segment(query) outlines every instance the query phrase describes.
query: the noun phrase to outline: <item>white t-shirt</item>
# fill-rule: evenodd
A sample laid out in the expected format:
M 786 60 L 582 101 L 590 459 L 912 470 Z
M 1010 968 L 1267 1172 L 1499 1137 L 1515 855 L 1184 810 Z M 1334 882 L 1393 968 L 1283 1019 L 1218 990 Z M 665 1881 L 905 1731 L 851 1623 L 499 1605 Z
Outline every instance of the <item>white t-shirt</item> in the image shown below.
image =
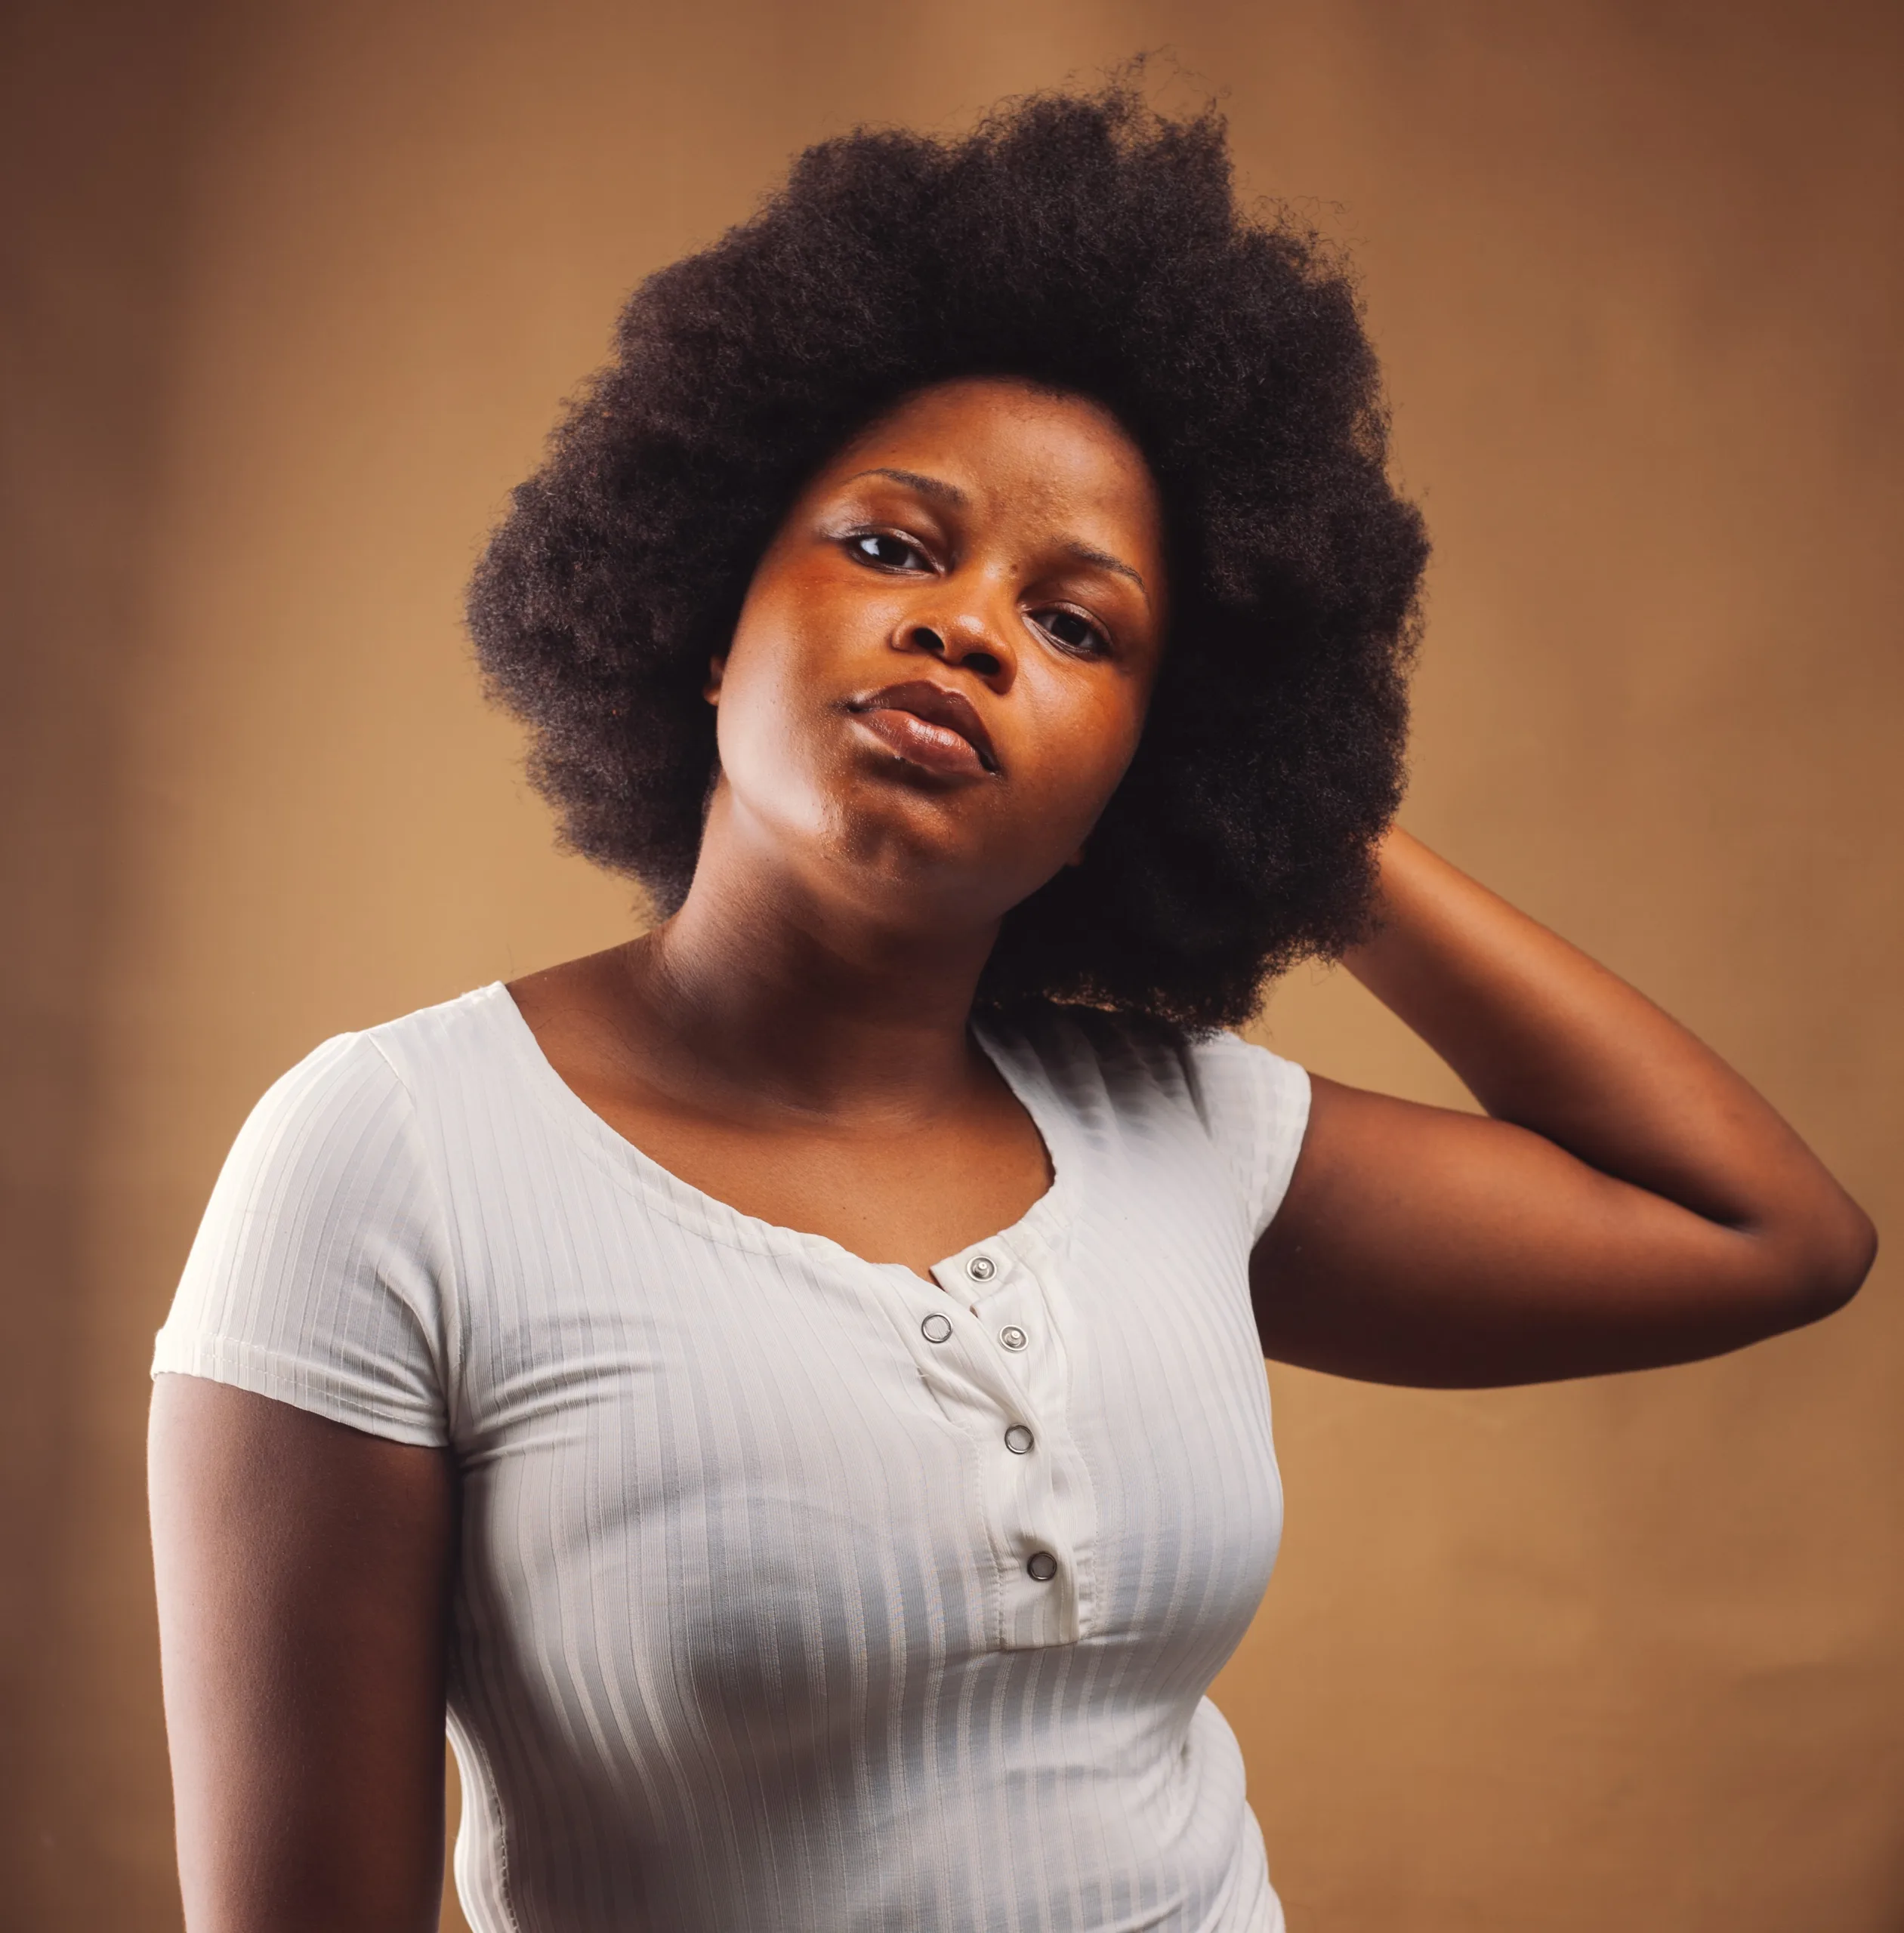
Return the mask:
M 449 1718 L 467 1796 L 455 1866 L 464 1910 L 477 1933 L 1267 1933 L 1282 1927 L 1233 1736 L 1204 1692 L 1249 1623 L 1274 1562 L 1282 1500 L 1245 1265 L 1288 1185 L 1308 1114 L 1303 1070 L 1227 1034 L 1196 1044 L 1088 1014 L 980 1037 L 1045 1137 L 1056 1179 L 1020 1222 L 918 1275 L 742 1214 L 675 1178 L 611 1130 L 554 1072 L 505 988 L 497 985 L 320 1047 L 264 1096 L 227 1159 L 157 1348 L 154 1367 L 232 1383 L 393 1440 L 453 1450 L 464 1498 Z

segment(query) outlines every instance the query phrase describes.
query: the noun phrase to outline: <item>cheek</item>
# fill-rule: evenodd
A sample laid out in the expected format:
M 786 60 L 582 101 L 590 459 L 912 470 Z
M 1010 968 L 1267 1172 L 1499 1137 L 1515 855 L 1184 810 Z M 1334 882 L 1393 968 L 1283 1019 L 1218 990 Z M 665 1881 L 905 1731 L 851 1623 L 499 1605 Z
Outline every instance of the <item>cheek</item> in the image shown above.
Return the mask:
M 724 674 L 715 724 L 721 769 L 731 788 L 779 816 L 813 817 L 815 803 L 809 795 L 828 782 L 828 748 L 839 735 L 827 731 L 834 682 L 828 675 L 828 640 L 833 628 L 809 600 L 750 600 L 736 628 Z
M 773 652 L 755 652 L 743 659 L 738 652 L 730 658 L 717 711 L 716 737 L 721 769 L 728 784 L 745 797 L 761 800 L 778 797 L 784 804 L 805 784 L 811 758 L 810 733 L 803 732 L 781 659 Z
M 1134 754 L 1143 726 L 1144 714 L 1142 695 L 1121 680 L 1075 698 L 1049 719 L 1040 735 L 1054 754 L 1046 764 L 1043 788 L 1049 807 L 1064 809 L 1067 819 L 1085 827 L 1094 820 L 1117 787 Z

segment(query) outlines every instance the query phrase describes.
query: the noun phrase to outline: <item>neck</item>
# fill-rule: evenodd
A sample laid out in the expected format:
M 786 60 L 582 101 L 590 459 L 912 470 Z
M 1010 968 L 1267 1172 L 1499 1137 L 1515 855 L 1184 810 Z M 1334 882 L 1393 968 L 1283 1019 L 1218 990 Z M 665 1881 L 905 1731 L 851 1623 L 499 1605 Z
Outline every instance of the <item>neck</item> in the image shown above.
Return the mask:
M 842 900 L 789 871 L 735 849 L 748 843 L 731 825 L 711 824 L 693 883 L 680 911 L 628 951 L 636 997 L 646 1010 L 662 1078 L 711 1101 L 710 1083 L 732 1090 L 745 1104 L 830 1118 L 930 1111 L 971 1081 L 974 1061 L 967 1028 L 976 985 L 996 935 L 998 921 L 906 923 L 890 910 L 912 897 L 897 890 Z

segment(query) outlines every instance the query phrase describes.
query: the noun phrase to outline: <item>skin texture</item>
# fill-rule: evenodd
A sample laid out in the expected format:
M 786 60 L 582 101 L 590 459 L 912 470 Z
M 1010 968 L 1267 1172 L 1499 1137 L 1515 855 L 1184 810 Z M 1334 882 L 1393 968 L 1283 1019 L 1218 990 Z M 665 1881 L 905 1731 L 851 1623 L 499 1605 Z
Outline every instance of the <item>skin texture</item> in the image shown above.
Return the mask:
M 446 1454 L 385 1441 L 259 1395 L 190 1377 L 157 1378 L 149 1438 L 151 1509 L 183 1899 L 190 1933 L 378 1933 L 437 1926 L 442 1880 L 445 1635 L 455 1520 L 454 1471 Z
M 1168 588 L 1156 492 L 1136 448 L 1096 405 L 1013 382 L 972 379 L 927 390 L 866 432 L 811 480 L 761 562 L 727 653 L 708 667 L 722 762 L 694 883 L 678 914 L 647 936 L 517 982 L 511 989 L 556 1071 L 611 1124 L 687 1182 L 754 1215 L 918 1269 L 1017 1219 L 1049 1182 L 1041 1139 L 967 1032 L 972 994 L 1002 914 L 1079 853 L 1134 751 L 1167 634 Z M 1853 1293 L 1874 1252 L 1870 1225 L 1776 1114 L 1737 1075 L 1637 993 L 1397 831 L 1381 850 L 1380 930 L 1347 963 L 1463 1076 L 1489 1118 L 1417 1106 L 1322 1081 L 1291 1190 L 1251 1270 L 1265 1353 L 1346 1374 L 1428 1386 L 1528 1381 L 1679 1361 L 1731 1348 L 1823 1315 Z M 454 1537 L 455 1482 L 442 1454 L 384 1443 L 236 1389 L 167 1376 L 153 1404 L 152 1502 L 181 1857 L 191 1933 L 410 1932 L 434 1925 L 440 1826 L 443 1632 Z M 889 686 L 924 683 L 965 699 L 990 754 L 868 701 Z

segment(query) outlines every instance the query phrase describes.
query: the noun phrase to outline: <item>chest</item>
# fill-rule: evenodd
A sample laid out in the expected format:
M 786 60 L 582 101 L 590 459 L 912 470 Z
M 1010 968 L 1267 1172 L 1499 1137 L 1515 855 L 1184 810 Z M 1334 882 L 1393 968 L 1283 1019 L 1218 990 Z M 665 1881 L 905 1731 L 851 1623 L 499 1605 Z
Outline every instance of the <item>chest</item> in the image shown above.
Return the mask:
M 1050 1185 L 1051 1164 L 1036 1125 L 1001 1083 L 992 1081 L 962 1104 L 933 1119 L 791 1127 L 715 1118 L 642 1103 L 625 1089 L 582 1090 L 590 1106 L 622 1136 L 684 1182 L 754 1220 L 822 1236 L 863 1259 L 900 1264 L 925 1275 L 934 1262 L 986 1234 L 1016 1224 Z
M 796 1707 L 801 1737 L 860 1720 L 875 1676 L 903 1701 L 980 1664 L 1074 1646 L 1116 1651 L 1122 1671 L 1199 1689 L 1242 1635 L 1267 1580 L 1281 1524 L 1266 1387 L 1247 1298 L 1245 1235 L 1229 1191 L 1208 1161 L 1160 1164 L 1153 1151 L 1140 1181 L 1109 1163 L 1011 1226 L 950 1251 L 929 1277 L 809 1238 L 758 1239 L 721 1204 L 647 1198 L 579 1168 L 533 1204 L 489 1199 L 458 1212 L 464 1309 L 455 1426 L 464 1474 L 468 1640 L 561 1672 L 564 1646 L 634 1644 L 652 1694 L 696 1713 Z

